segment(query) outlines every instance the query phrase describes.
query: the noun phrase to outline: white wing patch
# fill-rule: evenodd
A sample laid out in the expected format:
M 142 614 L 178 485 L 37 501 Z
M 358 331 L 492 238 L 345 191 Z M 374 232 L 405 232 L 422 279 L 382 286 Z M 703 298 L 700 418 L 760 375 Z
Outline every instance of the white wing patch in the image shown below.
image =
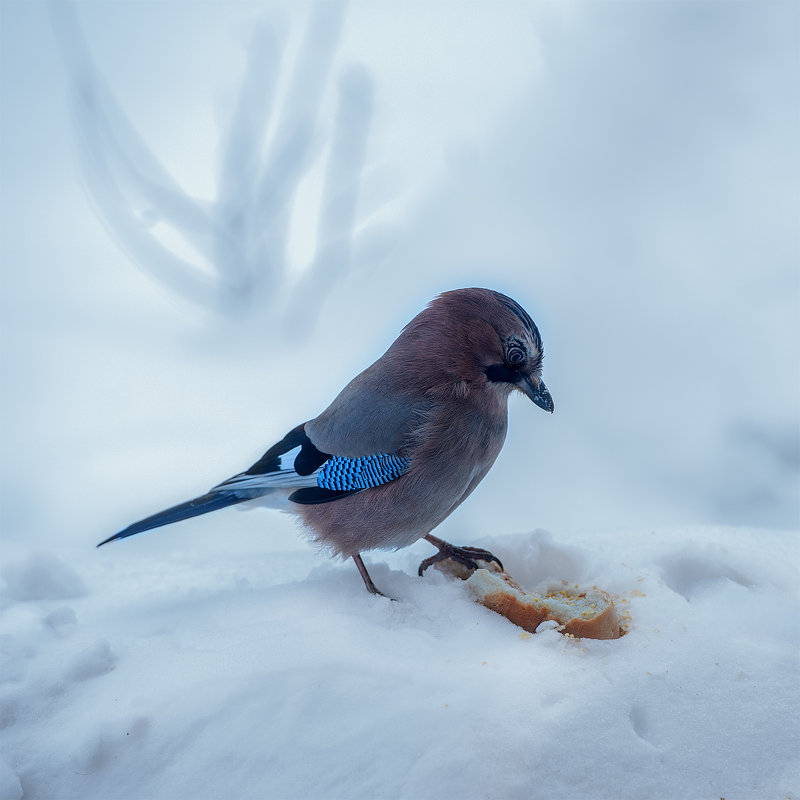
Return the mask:
M 294 460 L 302 448 L 299 446 L 278 457 L 278 469 L 262 474 L 249 474 L 245 472 L 235 475 L 215 487 L 212 491 L 229 491 L 242 496 L 257 497 L 272 489 L 309 487 L 317 485 L 317 477 L 319 469 L 308 475 L 302 476 L 297 474 L 294 469 Z

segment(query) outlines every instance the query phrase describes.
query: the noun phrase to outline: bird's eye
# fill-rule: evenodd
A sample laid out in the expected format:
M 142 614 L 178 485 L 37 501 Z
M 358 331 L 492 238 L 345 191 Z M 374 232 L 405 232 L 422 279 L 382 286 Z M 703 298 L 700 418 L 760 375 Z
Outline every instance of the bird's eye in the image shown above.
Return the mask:
M 506 357 L 507 363 L 511 365 L 516 366 L 522 363 L 526 360 L 526 354 L 524 350 L 516 345 L 509 348 Z

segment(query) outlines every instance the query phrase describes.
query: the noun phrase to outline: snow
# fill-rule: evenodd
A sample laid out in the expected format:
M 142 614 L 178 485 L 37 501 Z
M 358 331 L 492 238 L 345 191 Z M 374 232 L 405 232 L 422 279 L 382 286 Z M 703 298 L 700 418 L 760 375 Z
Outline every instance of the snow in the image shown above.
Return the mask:
M 321 120 L 305 152 L 313 161 L 281 213 L 285 250 L 267 254 L 289 276 L 228 316 L 193 304 L 152 276 L 160 262 L 134 263 L 101 222 L 82 152 L 116 167 L 120 206 L 139 242 L 154 230 L 180 257 L 197 258 L 209 281 L 214 252 L 203 222 L 243 187 L 222 180 L 233 112 L 246 82 L 248 48 L 272 36 L 278 74 L 267 128 L 280 130 L 301 49 L 307 3 L 83 3 L 75 6 L 99 79 L 97 119 L 120 134 L 120 148 L 97 153 L 80 137 L 63 33 L 67 4 L 0 3 L 0 330 L 2 400 L 0 502 L 0 799 L 359 798 L 794 798 L 800 797 L 800 642 L 798 596 L 800 556 L 800 294 L 796 213 L 800 180 L 800 118 L 797 114 L 797 3 L 470 3 L 455 14 L 450 3 L 349 3 L 314 114 Z M 415 575 L 430 546 L 365 554 L 373 579 L 395 602 L 368 596 L 352 563 L 332 561 L 306 543 L 285 514 L 225 510 L 99 549 L 93 545 L 136 519 L 199 494 L 248 466 L 295 425 L 318 414 L 350 379 L 382 353 L 407 321 L 439 291 L 486 285 L 517 298 L 536 320 L 545 341 L 544 377 L 557 407 L 552 416 L 515 397 L 505 449 L 480 488 L 435 533 L 450 542 L 489 547 L 524 588 L 596 585 L 616 597 L 630 630 L 616 642 L 567 640 L 547 622 L 532 637 L 473 601 L 466 586 L 435 573 Z M 324 297 L 300 293 L 300 309 L 285 302 L 307 278 L 328 224 L 318 211 L 340 189 L 351 200 L 359 183 L 351 230 L 334 244 L 353 261 Z M 360 174 L 333 159 L 339 86 L 362 92 L 363 154 Z M 169 227 L 188 207 L 198 227 Z
M 85 586 L 79 577 L 54 556 L 47 553 L 31 554 L 21 563 L 12 568 L 7 566 L 0 569 L 0 575 L 5 580 L 7 597 L 14 600 L 51 600 L 66 599 L 83 596 L 86 591 Z
M 94 560 L 79 552 L 13 557 L 4 570 L 2 637 L 3 798 L 252 798 L 365 797 L 564 798 L 797 797 L 800 790 L 798 719 L 798 540 L 793 535 L 762 530 L 721 528 L 573 532 L 565 538 L 545 532 L 487 537 L 473 543 L 496 551 L 512 575 L 530 589 L 557 579 L 607 589 L 629 616 L 627 635 L 612 641 L 568 639 L 548 626 L 532 636 L 472 601 L 465 586 L 431 570 L 422 580 L 414 574 L 423 546 L 391 554 L 374 553 L 368 561 L 376 583 L 397 601 L 368 596 L 352 563 L 333 562 L 299 542 L 294 550 L 209 555 L 187 545 L 192 533 L 184 523 L 183 548 L 151 556 L 146 537 L 105 548 Z M 68 574 L 85 592 L 54 598 L 52 586 Z M 216 524 L 221 534 L 241 515 L 221 511 Z M 266 528 L 275 513 L 256 510 Z M 26 585 L 24 599 L 10 587 Z

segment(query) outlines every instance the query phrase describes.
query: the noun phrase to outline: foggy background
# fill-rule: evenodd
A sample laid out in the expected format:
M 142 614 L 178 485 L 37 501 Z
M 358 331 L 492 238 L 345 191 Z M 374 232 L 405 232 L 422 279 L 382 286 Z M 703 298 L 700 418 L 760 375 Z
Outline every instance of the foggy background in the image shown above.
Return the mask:
M 291 427 L 321 412 L 348 380 L 382 354 L 405 323 L 439 292 L 460 286 L 488 286 L 515 297 L 537 322 L 545 343 L 544 377 L 557 407 L 550 417 L 519 396 L 511 401 L 509 439 L 493 471 L 468 502 L 439 529 L 449 541 L 543 528 L 559 531 L 701 523 L 797 528 L 800 499 L 800 319 L 798 217 L 800 166 L 798 10 L 791 2 L 365 3 L 1 3 L 0 152 L 2 251 L 2 531 L 12 541 L 88 548 L 135 519 L 193 496 L 251 464 Z M 230 512 L 160 531 L 148 547 L 192 535 L 200 547 L 297 547 L 292 521 L 274 512 Z

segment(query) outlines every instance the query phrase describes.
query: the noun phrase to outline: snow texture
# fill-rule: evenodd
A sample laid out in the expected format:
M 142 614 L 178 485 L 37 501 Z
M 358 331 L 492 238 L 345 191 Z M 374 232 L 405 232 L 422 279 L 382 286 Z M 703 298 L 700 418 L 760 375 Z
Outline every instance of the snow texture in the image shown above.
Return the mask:
M 796 798 L 800 789 L 798 716 L 798 539 L 779 532 L 710 528 L 573 534 L 567 542 L 543 531 L 480 540 L 500 556 L 511 574 L 530 589 L 557 580 L 607 589 L 627 618 L 628 633 L 615 642 L 567 639 L 548 626 L 532 637 L 471 600 L 465 586 L 431 570 L 422 580 L 413 571 L 423 546 L 370 560 L 374 580 L 398 601 L 368 596 L 352 563 L 333 562 L 308 549 L 210 558 L 192 549 L 151 556 L 125 541 L 97 558 L 28 556 L 12 558 L 5 569 L 2 676 L 2 798 L 400 798 Z M 71 570 L 89 589 L 67 606 L 47 594 L 53 578 Z M 23 579 L 30 584 L 28 600 L 7 593 Z M 30 582 L 31 565 L 38 560 L 41 592 Z M 234 514 L 221 511 L 220 533 Z
M 797 219 L 800 154 L 799 4 L 790 2 L 379 3 L 286 1 L 163 3 L 0 3 L 0 412 L 0 799 L 5 800 L 220 800 L 298 798 L 476 798 L 536 800 L 799 799 L 800 295 Z M 368 596 L 354 567 L 318 554 L 278 512 L 224 510 L 94 550 L 94 544 L 143 516 L 199 495 L 253 463 L 297 424 L 320 413 L 351 378 L 382 354 L 406 322 L 439 291 L 485 285 L 515 297 L 537 321 L 545 346 L 544 378 L 557 406 L 552 416 L 515 397 L 505 449 L 484 482 L 435 533 L 450 542 L 488 547 L 527 590 L 563 581 L 608 590 L 629 613 L 629 633 L 617 641 L 566 640 L 547 623 L 532 637 L 471 600 L 465 585 L 415 570 L 431 547 L 365 555 L 375 582 L 398 602 Z

